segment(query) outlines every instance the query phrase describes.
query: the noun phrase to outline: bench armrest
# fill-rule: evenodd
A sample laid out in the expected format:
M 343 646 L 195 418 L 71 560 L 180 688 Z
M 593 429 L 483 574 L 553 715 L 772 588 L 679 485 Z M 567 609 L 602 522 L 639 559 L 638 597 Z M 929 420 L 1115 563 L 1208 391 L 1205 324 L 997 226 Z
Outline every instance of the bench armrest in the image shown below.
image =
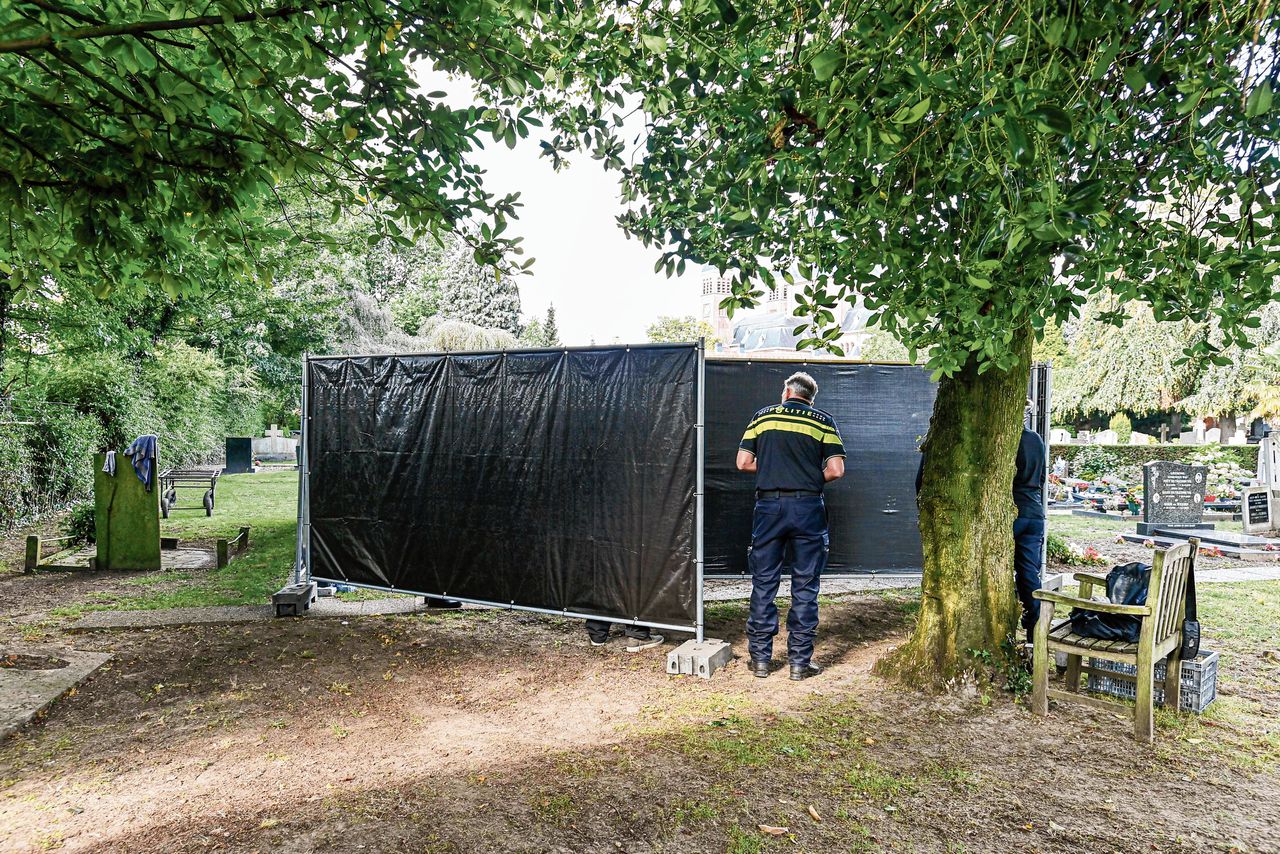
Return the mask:
M 1102 602 L 1070 596 L 1052 591 L 1042 590 L 1035 590 L 1033 595 L 1036 599 L 1102 613 L 1119 614 L 1137 616 L 1150 616 L 1151 610 L 1149 606 L 1126 605 L 1107 602 Z
M 1082 583 L 1088 583 L 1097 584 L 1106 587 L 1107 579 L 1106 575 L 1084 572 L 1076 572 L 1073 576 L 1076 581 Z

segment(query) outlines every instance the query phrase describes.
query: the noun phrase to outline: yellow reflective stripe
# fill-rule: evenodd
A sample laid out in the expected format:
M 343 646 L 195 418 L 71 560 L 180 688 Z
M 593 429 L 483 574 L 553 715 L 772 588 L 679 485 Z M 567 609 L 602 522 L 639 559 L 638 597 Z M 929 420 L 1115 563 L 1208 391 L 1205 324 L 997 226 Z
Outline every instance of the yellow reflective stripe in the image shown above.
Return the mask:
M 767 419 L 758 425 L 748 429 L 743 438 L 744 441 L 755 438 L 764 433 L 774 430 L 797 433 L 809 436 L 820 442 L 824 442 L 826 437 L 831 437 L 838 442 L 838 438 L 835 433 L 817 428 L 801 422 L 785 419 Z
M 811 426 L 821 431 L 824 437 L 831 437 L 837 442 L 841 441 L 838 432 L 826 424 L 814 418 L 799 417 L 787 415 L 778 415 L 772 413 L 759 418 L 749 426 L 748 432 L 771 420 L 778 420 L 794 422 Z

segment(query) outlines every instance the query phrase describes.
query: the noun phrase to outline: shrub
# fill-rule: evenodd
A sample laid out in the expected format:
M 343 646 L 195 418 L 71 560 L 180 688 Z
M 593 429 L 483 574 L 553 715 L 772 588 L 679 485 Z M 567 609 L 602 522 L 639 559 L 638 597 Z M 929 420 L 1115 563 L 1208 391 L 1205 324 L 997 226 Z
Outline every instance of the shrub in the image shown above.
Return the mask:
M 105 440 L 106 430 L 95 416 L 83 414 L 67 407 L 47 406 L 37 429 L 31 432 L 28 441 L 33 463 L 31 488 L 39 497 L 40 510 L 49 510 L 69 500 L 88 497 L 91 493 L 93 480 L 92 454 L 106 449 Z
M 1072 474 L 1080 479 L 1093 480 L 1100 478 L 1109 473 L 1120 465 L 1120 459 L 1116 454 L 1101 446 L 1082 446 L 1079 452 L 1074 455 L 1074 459 L 1069 459 Z
M 31 476 L 31 460 L 24 443 L 28 429 L 20 425 L 0 424 L 0 531 L 6 529 L 16 521 L 26 516 L 32 511 Z
M 1160 460 L 1190 463 L 1198 461 L 1198 457 L 1207 446 L 1168 444 L 1129 446 L 1104 446 L 1106 452 L 1118 459 L 1122 465 L 1141 466 L 1152 460 Z M 1225 446 L 1211 446 L 1214 452 L 1222 455 L 1222 459 L 1228 461 L 1251 473 L 1256 471 L 1258 449 L 1256 445 L 1229 445 Z M 1052 458 L 1064 457 L 1070 462 L 1072 474 L 1077 472 L 1076 459 L 1082 454 L 1093 454 L 1099 446 L 1067 444 L 1054 444 L 1051 449 Z
M 1047 558 L 1049 562 L 1061 564 L 1068 564 L 1070 556 L 1070 551 L 1064 538 L 1057 534 L 1049 533 L 1047 536 Z
M 82 500 L 74 503 L 63 523 L 64 533 L 75 538 L 75 543 L 96 542 L 95 504 L 94 500 Z
M 137 369 L 118 355 L 107 351 L 85 358 L 71 358 L 54 361 L 43 379 L 45 397 L 49 401 L 72 405 L 78 412 L 95 417 L 104 431 L 102 441 L 106 447 L 123 447 L 139 434 L 149 431 L 154 404 L 147 385 L 140 381 Z
M 1125 413 L 1117 413 L 1111 416 L 1109 424 L 1109 428 L 1117 434 L 1117 444 L 1127 445 L 1132 437 L 1133 429 L 1130 418 Z

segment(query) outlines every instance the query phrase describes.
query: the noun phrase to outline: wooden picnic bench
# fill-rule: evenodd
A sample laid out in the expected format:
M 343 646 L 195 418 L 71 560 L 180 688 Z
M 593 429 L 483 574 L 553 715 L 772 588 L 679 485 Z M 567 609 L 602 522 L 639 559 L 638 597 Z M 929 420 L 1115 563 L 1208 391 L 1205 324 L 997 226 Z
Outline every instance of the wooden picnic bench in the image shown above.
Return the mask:
M 160 473 L 161 493 L 160 505 L 162 517 L 167 519 L 176 502 L 178 489 L 190 489 L 203 490 L 202 504 L 207 516 L 211 516 L 215 505 L 216 485 L 221 469 L 205 468 L 192 468 L 190 469 L 166 469 Z
M 1034 597 L 1041 602 L 1040 617 L 1035 629 L 1033 658 L 1034 666 L 1032 712 L 1047 716 L 1049 699 L 1078 702 L 1129 715 L 1135 720 L 1135 739 L 1150 743 L 1154 739 L 1153 700 L 1154 666 L 1160 659 L 1167 659 L 1163 705 L 1175 711 L 1180 710 L 1182 629 L 1186 602 L 1186 587 L 1199 550 L 1199 539 L 1191 538 L 1188 542 L 1155 552 L 1146 605 L 1127 605 L 1090 600 L 1095 585 L 1107 586 L 1105 575 L 1080 572 L 1073 575 L 1080 584 L 1080 595 L 1075 597 L 1044 589 L 1034 591 Z M 1083 637 L 1075 633 L 1070 619 L 1054 623 L 1054 611 L 1058 605 L 1110 614 L 1131 615 L 1142 620 L 1138 642 Z M 1081 675 L 1095 672 L 1114 679 L 1133 679 L 1136 683 L 1136 699 L 1134 707 L 1081 693 Z M 1049 667 L 1057 651 L 1067 654 L 1066 691 L 1048 688 Z M 1081 665 L 1085 656 L 1136 666 L 1135 676 Z

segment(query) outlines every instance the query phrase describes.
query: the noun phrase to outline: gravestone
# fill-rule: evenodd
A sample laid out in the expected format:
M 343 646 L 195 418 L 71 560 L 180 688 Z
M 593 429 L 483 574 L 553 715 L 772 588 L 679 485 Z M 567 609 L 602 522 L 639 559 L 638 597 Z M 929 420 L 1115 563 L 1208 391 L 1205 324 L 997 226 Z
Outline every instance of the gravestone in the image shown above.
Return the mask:
M 1280 449 L 1274 437 L 1267 436 L 1259 441 L 1256 475 L 1259 483 L 1274 490 L 1280 488 Z
M 254 469 L 253 460 L 252 437 L 226 437 L 225 442 L 226 455 L 224 473 L 229 474 L 252 473 Z
M 114 474 L 104 471 L 105 454 L 94 454 L 94 478 L 96 554 L 96 570 L 161 570 L 160 513 L 159 501 L 161 490 L 157 484 L 160 460 L 158 456 L 152 460 L 152 481 L 150 489 L 137 477 L 130 458 L 117 452 Z
M 1118 440 L 1118 433 L 1113 430 L 1103 430 L 1096 434 L 1094 441 L 1095 444 L 1117 444 Z
M 1050 444 L 1066 444 L 1071 442 L 1072 437 L 1069 431 L 1061 428 L 1055 428 L 1050 430 Z
M 1138 524 L 1138 534 L 1148 534 L 1159 528 L 1213 528 L 1212 523 L 1203 523 L 1203 506 L 1208 468 L 1204 466 L 1154 460 L 1144 466 L 1144 486 L 1143 521 Z
M 1205 431 L 1204 438 L 1204 442 L 1208 444 L 1220 444 L 1222 432 L 1220 428 L 1215 427 Z
M 1269 487 L 1264 486 L 1247 487 L 1242 490 L 1242 517 L 1244 533 L 1249 534 L 1270 532 L 1275 528 L 1273 519 L 1272 506 L 1272 493 Z

